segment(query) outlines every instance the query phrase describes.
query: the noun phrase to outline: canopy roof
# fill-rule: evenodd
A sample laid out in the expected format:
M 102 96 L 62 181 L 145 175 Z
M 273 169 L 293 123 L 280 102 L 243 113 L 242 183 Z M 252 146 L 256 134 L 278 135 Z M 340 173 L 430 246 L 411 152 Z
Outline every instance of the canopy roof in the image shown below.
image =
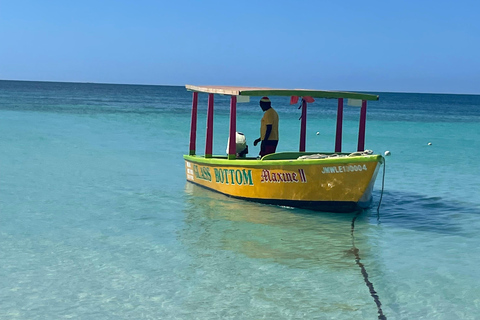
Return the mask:
M 224 86 L 203 86 L 185 85 L 186 89 L 191 91 L 226 95 L 249 96 L 297 96 L 301 97 L 308 96 L 316 98 L 332 98 L 336 99 L 341 98 L 357 99 L 362 100 L 378 100 L 380 96 L 370 94 L 336 91 L 315 90 L 303 89 L 278 89 L 270 88 L 248 87 Z

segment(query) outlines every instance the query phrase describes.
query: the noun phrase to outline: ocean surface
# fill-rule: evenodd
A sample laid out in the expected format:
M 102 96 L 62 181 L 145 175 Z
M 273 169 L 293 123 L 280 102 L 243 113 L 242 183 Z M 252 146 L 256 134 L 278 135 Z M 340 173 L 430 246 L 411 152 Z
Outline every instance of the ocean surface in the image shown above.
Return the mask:
M 480 95 L 380 93 L 380 100 L 368 104 L 366 147 L 379 153 L 392 152 L 386 159 L 383 197 L 381 203 L 383 167 L 376 181 L 373 208 L 360 213 L 336 214 L 264 205 L 233 199 L 186 183 L 182 154 L 188 153 L 191 95 L 183 87 L 0 81 L 0 319 L 385 319 L 480 319 Z M 336 106 L 333 100 L 318 100 L 309 106 L 306 150 L 327 151 L 333 150 Z M 285 98 L 271 98 L 280 118 L 280 142 L 277 151 L 298 150 L 300 111 Z M 246 135 L 251 155 L 259 154 L 252 141 L 258 137 L 262 112 L 254 98 L 249 104 L 239 104 L 237 129 Z M 214 154 L 225 154 L 228 131 L 228 98 L 215 97 Z M 355 151 L 358 128 L 359 108 L 348 107 L 345 112 L 343 151 Z M 197 146 L 198 154 L 204 151 L 206 95 L 200 95 Z

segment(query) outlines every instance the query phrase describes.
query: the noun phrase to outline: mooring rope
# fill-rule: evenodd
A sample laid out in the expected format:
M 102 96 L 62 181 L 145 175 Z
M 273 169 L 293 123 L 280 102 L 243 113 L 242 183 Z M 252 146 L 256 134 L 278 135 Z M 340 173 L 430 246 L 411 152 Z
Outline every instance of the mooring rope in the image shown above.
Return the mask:
M 379 219 L 379 211 L 383 197 L 384 191 L 385 176 L 386 164 L 386 160 L 384 159 L 383 167 L 383 171 L 382 184 L 381 194 L 378 205 L 377 210 L 377 222 Z
M 380 194 L 380 200 L 378 200 L 377 214 L 380 210 L 380 205 L 382 204 L 383 194 L 383 190 L 385 190 L 385 170 L 387 167 L 387 161 L 383 160 L 383 168 L 382 185 L 382 192 Z
M 360 267 L 361 271 L 362 274 L 367 287 L 369 288 L 370 294 L 373 298 L 377 306 L 379 317 L 378 315 L 378 319 L 382 320 L 386 320 L 387 319 L 385 315 L 384 316 L 383 311 L 381 307 L 381 303 L 377 293 L 374 288 L 373 284 L 369 281 L 367 272 L 364 265 L 360 262 L 359 250 L 355 247 L 354 240 L 354 224 L 356 219 L 361 213 L 362 212 L 358 212 L 355 216 L 352 221 L 351 228 L 352 243 L 353 247 L 353 252 L 355 256 L 355 260 L 356 264 Z

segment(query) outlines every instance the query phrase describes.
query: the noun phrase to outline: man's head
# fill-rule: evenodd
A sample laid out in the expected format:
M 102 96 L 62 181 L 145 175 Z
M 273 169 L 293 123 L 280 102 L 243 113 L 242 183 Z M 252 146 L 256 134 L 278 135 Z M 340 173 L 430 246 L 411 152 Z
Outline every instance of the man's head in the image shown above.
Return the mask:
M 265 96 L 260 99 L 260 106 L 264 112 L 265 111 L 268 110 L 270 107 L 271 109 L 271 102 L 269 98 Z

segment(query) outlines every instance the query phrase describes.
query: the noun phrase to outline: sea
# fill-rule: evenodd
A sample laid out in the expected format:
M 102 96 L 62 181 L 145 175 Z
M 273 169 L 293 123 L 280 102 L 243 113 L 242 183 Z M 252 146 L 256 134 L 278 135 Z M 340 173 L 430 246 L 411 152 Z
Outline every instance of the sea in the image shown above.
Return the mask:
M 192 93 L 181 86 L 161 86 L 75 83 L 0 81 L 0 319 L 421 319 L 480 319 L 480 95 L 373 92 L 381 98 L 368 104 L 365 148 L 380 154 L 390 153 L 377 176 L 372 207 L 361 212 L 338 214 L 259 204 L 232 198 L 187 183 L 183 155 L 188 153 Z M 319 99 L 308 106 L 307 151 L 332 151 L 335 143 L 336 101 Z M 298 151 L 300 126 L 298 105 L 290 105 L 288 98 L 270 97 L 280 117 L 280 140 L 277 151 Z M 260 152 L 252 143 L 258 137 L 262 111 L 254 97 L 248 103 L 238 104 L 237 130 L 246 134 L 250 157 Z M 229 97 L 215 96 L 214 153 L 225 155 L 228 136 Z M 345 106 L 343 152 L 356 152 L 360 108 Z M 204 154 L 207 96 L 200 93 L 197 142 L 197 154 Z

